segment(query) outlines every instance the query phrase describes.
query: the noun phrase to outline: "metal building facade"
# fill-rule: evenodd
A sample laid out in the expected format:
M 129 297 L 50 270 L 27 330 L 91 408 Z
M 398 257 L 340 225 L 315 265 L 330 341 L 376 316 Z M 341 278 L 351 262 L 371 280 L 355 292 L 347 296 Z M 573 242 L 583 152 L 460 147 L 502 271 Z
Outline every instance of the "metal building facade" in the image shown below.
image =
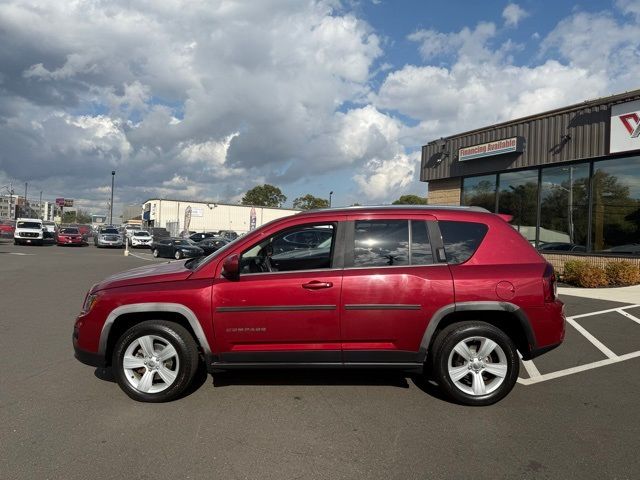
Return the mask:
M 613 104 L 640 99 L 640 89 L 635 91 L 583 103 L 479 129 L 433 141 L 422 147 L 421 170 L 420 180 L 426 182 L 435 180 L 509 170 L 600 157 L 608 155 L 610 109 Z M 520 154 L 512 154 L 486 159 L 482 162 L 458 162 L 458 151 L 462 148 L 511 137 L 523 137 L 525 141 L 524 151 Z

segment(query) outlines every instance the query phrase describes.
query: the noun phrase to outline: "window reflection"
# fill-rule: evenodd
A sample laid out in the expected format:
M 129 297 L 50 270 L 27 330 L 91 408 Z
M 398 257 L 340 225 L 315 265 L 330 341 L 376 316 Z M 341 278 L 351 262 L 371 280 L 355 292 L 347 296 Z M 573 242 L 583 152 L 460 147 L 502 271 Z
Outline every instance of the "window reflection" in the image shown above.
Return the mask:
M 476 177 L 468 177 L 463 179 L 463 189 L 462 204 L 469 206 L 477 206 L 482 207 L 492 212 L 495 212 L 496 191 L 497 175 L 485 175 Z
M 408 220 L 382 220 L 378 221 L 355 221 L 355 237 L 354 266 L 359 267 L 391 266 L 408 265 L 409 261 L 408 254 Z
M 411 220 L 412 241 L 411 248 L 411 265 L 425 265 L 433 263 L 433 257 L 427 229 L 427 223 L 424 221 Z
M 499 181 L 499 187 L 498 212 L 514 216 L 511 224 L 527 239 L 534 244 L 536 237 L 538 193 L 538 170 L 529 170 L 527 171 L 512 172 L 500 174 Z
M 593 216 L 592 220 L 593 238 L 593 250 L 597 252 L 623 254 L 640 255 L 640 157 L 632 157 L 598 162 L 594 163 L 593 188 Z
M 585 252 L 587 244 L 588 209 L 589 169 L 588 164 L 574 165 L 542 169 L 541 198 L 541 213 L 539 237 L 539 249 L 543 251 L 550 251 Z

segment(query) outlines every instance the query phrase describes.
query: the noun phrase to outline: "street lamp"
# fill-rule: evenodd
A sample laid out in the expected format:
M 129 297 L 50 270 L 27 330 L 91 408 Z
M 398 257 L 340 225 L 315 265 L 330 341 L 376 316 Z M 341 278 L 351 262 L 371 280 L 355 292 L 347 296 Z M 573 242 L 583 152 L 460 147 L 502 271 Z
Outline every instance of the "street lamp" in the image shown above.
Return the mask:
M 111 172 L 112 176 L 111 196 L 110 207 L 110 225 L 113 225 L 113 203 L 114 187 L 114 183 L 116 171 L 114 170 Z
M 332 191 L 330 191 L 329 198 L 329 207 L 331 207 L 332 203 L 332 196 L 334 192 Z

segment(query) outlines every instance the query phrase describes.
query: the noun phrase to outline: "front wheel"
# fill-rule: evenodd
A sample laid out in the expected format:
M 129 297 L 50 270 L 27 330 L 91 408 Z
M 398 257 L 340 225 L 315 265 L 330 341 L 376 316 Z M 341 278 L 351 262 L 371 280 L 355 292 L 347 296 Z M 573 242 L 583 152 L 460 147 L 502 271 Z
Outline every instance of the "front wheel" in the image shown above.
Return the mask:
M 154 258 L 158 258 L 159 257 L 159 253 L 158 249 L 154 249 L 152 253 Z
M 434 343 L 435 350 L 433 358 L 434 376 L 439 385 L 449 397 L 462 404 L 480 406 L 493 404 L 505 397 L 512 389 L 517 381 L 519 370 L 519 361 L 516 347 L 513 342 L 504 332 L 492 325 L 484 322 L 461 322 L 447 327 L 439 334 Z
M 188 331 L 180 325 L 170 322 L 157 320 L 143 322 L 132 327 L 123 334 L 117 342 L 113 354 L 114 375 L 121 389 L 134 400 L 146 402 L 164 402 L 172 400 L 181 395 L 190 384 L 198 367 L 199 357 L 196 343 Z
M 176 251 L 174 256 L 176 260 L 180 260 L 182 257 L 182 252 L 179 250 Z

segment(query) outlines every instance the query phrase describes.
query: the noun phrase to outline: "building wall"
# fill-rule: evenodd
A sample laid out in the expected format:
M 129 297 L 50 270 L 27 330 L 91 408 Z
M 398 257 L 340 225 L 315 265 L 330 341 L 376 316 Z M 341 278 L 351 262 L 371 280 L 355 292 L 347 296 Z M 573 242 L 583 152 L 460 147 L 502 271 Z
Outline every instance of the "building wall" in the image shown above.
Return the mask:
M 610 109 L 613 104 L 626 102 L 640 98 L 640 89 L 636 91 L 592 101 L 491 126 L 430 142 L 422 148 L 421 181 L 430 181 L 444 178 L 474 175 L 583 159 L 601 157 L 608 154 Z M 460 162 L 458 158 L 458 149 L 517 136 L 522 137 L 526 140 L 524 152 L 499 155 Z
M 428 191 L 427 200 L 429 205 L 460 205 L 461 187 L 461 182 L 460 178 L 451 178 L 453 179 L 436 180 L 428 182 Z
M 184 227 L 186 209 L 190 206 L 192 210 L 192 214 L 188 230 L 197 232 L 227 230 L 232 230 L 241 234 L 250 231 L 250 214 L 252 207 L 248 206 L 230 205 L 210 203 L 152 199 L 144 203 L 143 210 L 149 209 L 149 220 L 154 222 L 154 226 L 165 228 L 170 231 L 182 231 Z M 299 210 L 271 208 L 263 207 L 255 207 L 256 217 L 256 228 L 274 219 L 299 213 Z

